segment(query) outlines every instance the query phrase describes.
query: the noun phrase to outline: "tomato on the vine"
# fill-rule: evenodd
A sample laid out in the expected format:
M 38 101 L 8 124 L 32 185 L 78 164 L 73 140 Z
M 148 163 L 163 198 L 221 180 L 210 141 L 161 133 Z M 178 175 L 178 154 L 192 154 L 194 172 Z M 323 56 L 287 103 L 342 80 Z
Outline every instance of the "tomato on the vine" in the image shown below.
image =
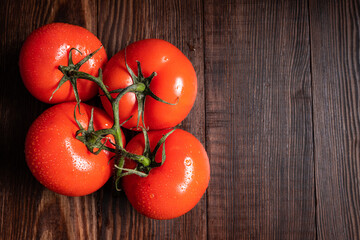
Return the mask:
M 56 105 L 48 109 L 39 116 L 32 124 L 28 132 L 25 143 L 25 154 L 27 163 L 31 171 L 37 180 L 49 189 L 57 193 L 70 196 L 80 196 L 89 194 L 96 191 L 106 183 L 112 174 L 113 166 L 112 153 L 103 150 L 97 155 L 90 153 L 84 143 L 75 138 L 75 134 L 79 129 L 74 117 L 74 109 L 77 103 L 71 102 Z M 94 107 L 93 122 L 94 129 L 98 130 L 112 127 L 112 120 L 103 110 Z M 88 128 L 92 107 L 85 104 L 80 104 L 80 114 L 77 110 L 76 118 L 85 130 Z M 125 138 L 122 133 L 123 144 L 125 144 Z M 108 140 L 106 144 L 111 144 Z
M 161 99 L 170 104 L 158 101 L 149 95 L 145 97 L 144 117 L 145 127 L 151 130 L 168 128 L 173 127 L 180 123 L 189 113 L 194 103 L 197 92 L 197 79 L 195 70 L 188 58 L 177 48 L 167 41 L 156 39 L 147 39 L 132 43 L 111 58 L 104 69 L 103 80 L 109 91 L 127 87 L 134 83 L 134 80 L 126 67 L 126 63 L 138 78 L 141 75 L 148 78 L 154 71 L 157 75 L 153 77 L 149 86 L 151 92 Z M 127 120 L 131 117 L 123 126 L 127 128 L 133 128 L 137 126 L 138 120 L 138 100 L 134 93 L 132 92 L 124 95 L 120 101 L 119 107 L 120 121 L 123 122 Z M 101 98 L 103 106 L 110 116 L 113 114 L 110 102 L 103 95 Z M 141 66 L 142 74 L 139 73 L 137 63 L 139 62 Z M 141 119 L 139 119 L 139 126 L 144 126 Z M 114 98 L 118 93 L 113 93 Z
M 100 48 L 102 44 L 96 36 L 86 29 L 79 26 L 63 23 L 53 23 L 42 26 L 31 33 L 24 43 L 20 53 L 19 62 L 20 73 L 26 87 L 33 96 L 39 100 L 48 103 L 54 104 L 69 101 L 75 101 L 75 96 L 71 84 L 66 82 L 52 95 L 64 74 L 58 68 L 59 65 L 67 66 L 68 64 L 70 49 L 75 48 L 81 52 L 81 54 L 77 51 L 72 51 L 72 59 L 75 65 L 89 54 Z M 81 66 L 79 70 L 90 74 L 96 76 L 98 75 L 99 68 L 103 68 L 108 59 L 104 48 L 101 48 L 95 55 Z M 79 79 L 77 85 L 80 98 L 83 101 L 89 100 L 98 93 L 98 88 L 96 84 L 87 80 Z
M 165 139 L 165 149 L 166 159 L 164 163 L 159 167 L 152 168 L 147 177 L 141 177 L 134 174 L 122 177 L 122 186 L 129 201 L 136 210 L 145 216 L 156 219 L 170 219 L 181 216 L 192 209 L 199 201 L 206 190 L 210 177 L 210 167 L 207 154 L 201 143 L 191 134 L 178 128 Z M 143 134 L 141 133 L 134 137 L 126 146 L 127 151 L 137 154 L 143 154 L 145 143 Z M 150 144 L 150 149 L 153 150 L 158 142 L 169 130 L 164 130 L 160 131 L 152 131 L 148 132 Z M 136 164 L 134 161 L 126 159 L 124 168 L 135 168 Z M 163 146 L 161 146 L 156 154 L 155 159 L 158 163 L 162 161 L 162 152 Z

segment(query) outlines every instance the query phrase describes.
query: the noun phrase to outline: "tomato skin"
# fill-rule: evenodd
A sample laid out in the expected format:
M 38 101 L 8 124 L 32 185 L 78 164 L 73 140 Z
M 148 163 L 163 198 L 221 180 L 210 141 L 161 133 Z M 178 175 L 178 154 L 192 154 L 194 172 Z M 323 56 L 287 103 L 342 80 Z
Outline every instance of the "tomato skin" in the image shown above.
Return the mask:
M 191 63 L 183 53 L 173 45 L 163 40 L 155 39 L 148 39 L 135 42 L 126 47 L 126 62 L 137 76 L 137 60 L 141 63 L 142 72 L 145 77 L 149 76 L 154 72 L 158 73 L 151 82 L 150 88 L 157 96 L 166 101 L 176 105 L 171 105 L 159 102 L 148 96 L 146 97 L 144 117 L 146 127 L 152 130 L 164 129 L 176 126 L 188 115 L 195 101 L 197 90 L 197 80 L 196 73 Z M 125 48 L 112 57 L 109 61 L 104 70 L 103 77 L 104 82 L 110 91 L 115 89 L 124 88 L 134 83 L 125 65 Z M 134 116 L 127 122 L 123 126 L 127 128 L 132 128 L 136 127 L 137 121 L 137 101 L 134 93 L 127 93 L 120 101 L 120 121 L 123 122 L 131 116 Z M 110 102 L 104 96 L 100 98 L 106 111 L 112 116 L 112 110 Z M 143 125 L 141 119 L 139 126 Z M 113 98 L 117 95 L 113 93 Z
M 113 168 L 113 163 L 110 159 L 113 153 L 103 151 L 97 155 L 90 153 L 84 144 L 75 138 L 75 133 L 79 129 L 74 119 L 74 114 L 75 102 L 68 102 L 56 105 L 48 109 L 44 112 L 34 121 L 29 130 L 25 142 L 25 155 L 28 166 L 35 178 L 47 188 L 57 193 L 69 196 L 81 196 L 89 194 L 96 191 L 106 183 L 112 174 Z M 112 120 L 103 110 L 94 107 L 94 126 L 95 130 L 106 128 L 112 127 Z M 82 103 L 81 106 L 81 114 L 77 113 L 77 118 L 85 129 L 87 129 L 92 107 Z
M 166 139 L 165 144 L 166 159 L 163 165 L 152 169 L 147 177 L 141 177 L 133 174 L 123 177 L 122 181 L 122 185 L 126 195 L 131 204 L 137 211 L 146 216 L 155 219 L 170 219 L 178 217 L 189 211 L 198 203 L 205 191 L 208 185 L 210 177 L 210 167 L 208 157 L 204 148 L 200 142 L 191 134 L 183 130 L 177 129 Z M 143 134 L 137 134 L 128 144 L 126 148 L 129 152 L 141 154 L 144 148 L 144 143 Z M 149 132 L 150 146 L 153 150 L 159 139 L 169 130 L 157 131 Z M 135 162 L 126 159 L 125 167 L 132 168 L 136 166 Z M 162 145 L 155 157 L 156 162 L 161 162 Z
M 71 48 L 76 48 L 82 52 L 82 56 L 78 51 L 72 51 L 74 65 L 87 55 L 99 48 L 102 44 L 96 36 L 86 29 L 79 26 L 63 23 L 52 23 L 43 26 L 33 31 L 25 41 L 20 52 L 19 63 L 20 73 L 23 81 L 27 89 L 34 97 L 43 102 L 54 104 L 69 101 L 75 101 L 75 96 L 71 85 L 68 81 L 60 87 L 49 102 L 49 100 L 63 75 L 58 68 L 59 65 L 68 66 L 69 53 Z M 97 77 L 99 68 L 103 68 L 107 60 L 107 56 L 103 47 L 92 58 L 82 65 L 79 70 L 88 73 Z M 95 96 L 98 92 L 98 87 L 95 83 L 82 79 L 78 79 L 78 88 L 80 99 L 84 101 L 88 100 Z

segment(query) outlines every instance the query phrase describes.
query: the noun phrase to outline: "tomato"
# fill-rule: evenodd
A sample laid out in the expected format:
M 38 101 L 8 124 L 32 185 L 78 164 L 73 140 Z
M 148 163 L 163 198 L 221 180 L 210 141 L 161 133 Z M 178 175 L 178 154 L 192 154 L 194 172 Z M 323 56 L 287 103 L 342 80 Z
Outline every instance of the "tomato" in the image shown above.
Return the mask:
M 136 210 L 145 216 L 156 219 L 171 219 L 182 215 L 189 211 L 198 203 L 205 191 L 208 185 L 210 177 L 210 169 L 208 157 L 204 148 L 200 142 L 191 134 L 183 130 L 178 129 L 169 135 L 165 142 L 165 146 L 166 160 L 162 166 L 151 169 L 147 177 L 141 177 L 137 175 L 128 175 L 122 178 L 122 183 L 123 189 L 129 201 Z M 137 135 L 130 141 L 126 147 L 127 151 L 137 154 L 141 154 L 144 149 L 144 138 L 142 133 Z M 154 149 L 160 138 L 170 130 L 163 130 L 161 131 L 153 131 L 148 133 L 150 142 L 150 149 Z M 126 159 L 124 168 L 136 168 L 136 163 L 131 160 Z M 156 154 L 155 161 L 161 163 L 163 145 Z
M 107 182 L 113 171 L 113 164 L 110 160 L 113 154 L 106 151 L 102 151 L 97 155 L 90 153 L 87 149 L 84 143 L 75 138 L 75 132 L 80 129 L 74 119 L 74 114 L 75 102 L 68 102 L 56 105 L 48 109 L 39 116 L 31 126 L 28 132 L 25 143 L 25 153 L 27 164 L 35 178 L 47 188 L 57 193 L 70 196 L 80 196 L 89 194 L 97 190 Z M 94 117 L 93 122 L 95 130 L 106 128 L 112 127 L 112 120 L 104 111 L 98 108 L 94 108 Z M 77 113 L 77 118 L 83 127 L 87 129 L 91 113 L 92 106 L 84 104 L 80 104 L 81 114 Z
M 188 115 L 195 101 L 197 90 L 197 79 L 195 71 L 191 63 L 183 53 L 173 45 L 163 40 L 155 39 L 148 39 L 135 42 L 131 44 L 116 54 L 110 59 L 103 72 L 103 80 L 109 91 L 127 87 L 134 83 L 126 67 L 125 62 L 125 49 L 126 51 L 126 62 L 135 74 L 138 76 L 137 61 L 140 62 L 143 75 L 148 78 L 154 71 L 158 74 L 152 79 L 150 86 L 151 91 L 161 99 L 173 105 L 160 102 L 149 96 L 146 96 L 144 117 L 146 128 L 153 129 L 164 129 L 176 126 Z M 129 121 L 122 125 L 127 128 L 132 128 L 136 127 L 138 119 L 138 103 L 134 93 L 128 93 L 120 99 L 119 107 L 120 121 L 122 122 L 132 117 Z M 113 114 L 110 102 L 103 95 L 101 98 L 103 106 L 110 116 Z M 139 125 L 143 125 L 141 119 Z M 114 98 L 117 93 L 113 93 Z
M 70 49 L 75 48 L 81 51 L 82 55 L 76 51 L 72 51 L 74 65 L 87 55 L 96 50 L 102 45 L 98 38 L 89 31 L 79 26 L 63 23 L 53 23 L 41 27 L 30 34 L 23 45 L 20 53 L 19 62 L 20 73 L 26 87 L 33 96 L 39 100 L 44 102 L 53 104 L 68 101 L 75 101 L 75 96 L 71 85 L 69 81 L 62 85 L 60 89 L 54 94 L 50 102 L 49 100 L 52 94 L 57 87 L 59 82 L 63 75 L 58 68 L 59 65 L 67 66 L 68 62 Z M 81 66 L 79 70 L 88 73 L 97 77 L 99 68 L 102 68 L 107 61 L 107 56 L 103 47 L 89 60 Z M 96 84 L 87 80 L 78 79 L 78 88 L 80 99 L 83 101 L 89 100 L 97 94 L 98 88 Z

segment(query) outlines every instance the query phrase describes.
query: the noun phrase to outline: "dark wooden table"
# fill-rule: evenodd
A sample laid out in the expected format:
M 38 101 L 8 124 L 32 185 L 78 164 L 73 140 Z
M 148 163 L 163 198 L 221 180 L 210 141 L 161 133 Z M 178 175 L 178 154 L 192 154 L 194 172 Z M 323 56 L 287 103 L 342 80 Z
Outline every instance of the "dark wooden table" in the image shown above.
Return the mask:
M 1 156 L 0 179 L 0 239 L 265 239 L 308 239 L 341 240 L 360 239 L 360 46 L 360 2 L 355 0 L 317 0 L 259 1 L 198 0 L 108 1 L 94 0 L 72 1 L 19 1 L 3 0 L 0 4 L 0 85 L 0 152 Z M 24 139 L 31 122 L 49 106 L 38 101 L 30 95 L 22 84 L 18 67 L 19 50 L 26 37 L 35 29 L 47 23 L 60 21 L 79 25 L 88 29 L 100 38 L 110 57 L 131 42 L 146 38 L 161 38 L 173 43 L 191 60 L 197 72 L 199 89 L 195 106 L 182 127 L 191 132 L 206 146 L 211 162 L 211 180 L 207 191 L 199 203 L 191 212 L 174 220 L 158 221 L 143 217 L 133 210 L 123 193 L 113 194 L 111 183 L 92 195 L 81 197 L 65 197 L 50 192 L 34 179 L 27 167 L 24 157 Z

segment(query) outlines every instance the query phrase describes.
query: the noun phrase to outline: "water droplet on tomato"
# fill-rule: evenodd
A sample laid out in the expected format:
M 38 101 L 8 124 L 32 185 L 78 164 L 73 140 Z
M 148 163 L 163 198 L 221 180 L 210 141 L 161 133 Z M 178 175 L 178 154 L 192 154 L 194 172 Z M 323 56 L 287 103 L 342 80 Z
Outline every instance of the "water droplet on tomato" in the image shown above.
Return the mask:
M 181 192 L 185 192 L 188 186 L 192 181 L 192 177 L 194 168 L 192 159 L 190 157 L 186 157 L 184 161 L 185 169 L 185 174 L 183 182 L 178 186 L 178 190 Z
M 164 63 L 168 61 L 169 60 L 167 56 L 163 56 L 162 61 Z
M 190 158 L 186 158 L 185 161 L 185 165 L 188 166 L 192 165 L 192 159 Z
M 179 96 L 181 95 L 183 88 L 183 79 L 179 77 L 177 79 L 176 77 L 175 87 L 174 85 L 176 95 Z

